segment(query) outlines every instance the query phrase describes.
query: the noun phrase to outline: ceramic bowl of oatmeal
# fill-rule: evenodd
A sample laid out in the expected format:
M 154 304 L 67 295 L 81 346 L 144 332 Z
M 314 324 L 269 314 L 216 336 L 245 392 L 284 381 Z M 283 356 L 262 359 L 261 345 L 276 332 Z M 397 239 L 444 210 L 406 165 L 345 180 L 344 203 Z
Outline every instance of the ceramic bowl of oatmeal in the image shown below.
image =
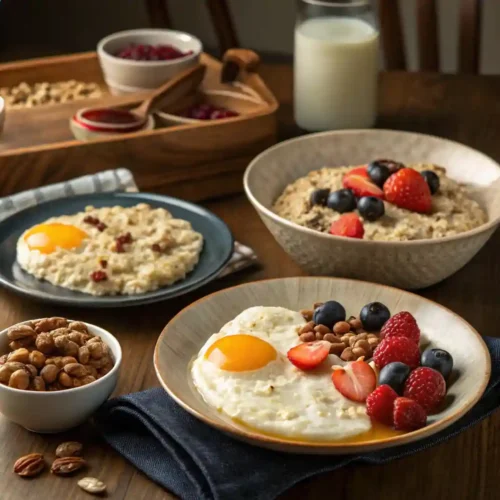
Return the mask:
M 247 196 L 272 234 L 294 260 L 310 274 L 327 275 L 365 279 L 409 289 L 423 288 L 443 280 L 465 265 L 489 239 L 500 221 L 500 166 L 489 157 L 464 145 L 440 138 L 421 134 L 384 130 L 353 130 L 313 134 L 281 143 L 265 151 L 253 160 L 245 172 L 244 183 Z M 373 180 L 372 165 L 384 158 L 394 160 L 383 165 L 390 177 Z
M 0 222 L 0 285 L 24 296 L 47 302 L 80 307 L 125 307 L 165 300 L 193 290 L 215 279 L 231 258 L 234 242 L 230 231 L 222 220 L 200 206 L 178 199 L 150 193 L 129 193 L 116 192 L 77 195 L 43 202 L 11 215 Z

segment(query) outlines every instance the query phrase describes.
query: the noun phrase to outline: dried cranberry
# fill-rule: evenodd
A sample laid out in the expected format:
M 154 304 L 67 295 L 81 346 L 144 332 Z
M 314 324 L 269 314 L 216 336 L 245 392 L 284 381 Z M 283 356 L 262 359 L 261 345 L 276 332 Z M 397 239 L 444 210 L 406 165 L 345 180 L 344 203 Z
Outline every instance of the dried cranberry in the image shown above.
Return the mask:
M 161 246 L 157 243 L 156 243 L 152 245 L 152 250 L 156 252 L 162 252 L 162 250 Z
M 128 232 L 123 235 L 119 236 L 116 241 L 121 243 L 122 244 L 128 244 L 132 242 L 133 241 L 132 236 L 130 232 Z
M 107 227 L 107 225 L 105 223 L 101 222 L 99 222 L 96 227 L 100 232 L 103 232 Z
M 90 278 L 95 282 L 97 282 L 106 281 L 108 278 L 107 274 L 105 271 L 99 270 L 97 271 L 95 271 L 90 274 Z
M 165 60 L 170 60 L 184 57 L 193 53 L 192 51 L 183 52 L 175 47 L 167 45 L 134 44 L 130 44 L 115 54 L 117 57 L 126 59 L 150 61 Z
M 201 104 L 197 105 L 190 108 L 181 113 L 181 115 L 189 118 L 201 120 L 212 120 L 228 118 L 238 116 L 237 112 L 224 108 L 220 107 L 216 107 L 210 104 L 206 103 Z
M 99 219 L 91 216 L 86 216 L 83 220 L 83 222 L 96 226 L 100 223 Z
M 102 260 L 99 261 L 100 266 L 105 269 L 105 267 L 106 269 L 108 264 L 107 260 L 102 259 Z
M 115 242 L 115 247 L 114 249 L 116 253 L 124 253 L 125 251 L 124 245 L 117 239 Z

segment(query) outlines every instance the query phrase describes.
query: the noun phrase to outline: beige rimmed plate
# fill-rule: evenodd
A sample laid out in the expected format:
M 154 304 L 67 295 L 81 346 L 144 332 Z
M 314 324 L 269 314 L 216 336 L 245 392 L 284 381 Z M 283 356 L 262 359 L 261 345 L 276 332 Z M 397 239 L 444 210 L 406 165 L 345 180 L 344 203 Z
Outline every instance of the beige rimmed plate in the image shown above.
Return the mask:
M 157 375 L 163 387 L 176 402 L 193 415 L 207 424 L 248 443 L 285 452 L 325 454 L 340 454 L 372 451 L 412 442 L 429 436 L 449 426 L 467 412 L 481 397 L 490 378 L 491 360 L 485 344 L 476 330 L 458 315 L 434 302 L 404 291 L 389 287 L 360 281 L 321 277 L 296 277 L 262 281 L 242 285 L 220 291 L 195 302 L 183 310 L 170 321 L 160 336 L 155 349 L 154 362 Z M 248 307 L 257 306 L 280 306 L 295 310 L 310 307 L 314 302 L 336 299 L 345 306 L 348 315 L 358 315 L 362 306 L 371 301 L 379 301 L 387 305 L 393 314 L 406 309 L 416 317 L 422 332 L 422 343 L 445 349 L 453 355 L 455 364 L 453 380 L 448 391 L 445 408 L 438 414 L 431 416 L 426 427 L 417 431 L 384 439 L 351 443 L 305 441 L 269 436 L 239 425 L 216 410 L 208 406 L 196 390 L 189 376 L 191 362 L 211 334 L 218 332 L 223 325 Z

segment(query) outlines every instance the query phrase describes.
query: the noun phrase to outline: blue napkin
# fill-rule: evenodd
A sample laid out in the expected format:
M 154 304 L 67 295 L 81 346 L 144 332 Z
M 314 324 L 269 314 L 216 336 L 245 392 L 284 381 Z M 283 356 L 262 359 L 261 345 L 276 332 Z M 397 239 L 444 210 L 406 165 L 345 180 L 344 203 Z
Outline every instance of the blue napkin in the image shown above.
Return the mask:
M 411 444 L 367 454 L 338 456 L 310 456 L 286 454 L 251 446 L 235 440 L 200 422 L 180 407 L 160 388 L 132 394 L 108 401 L 96 415 L 95 421 L 104 438 L 109 444 L 149 477 L 184 500 L 271 500 L 295 484 L 312 476 L 339 468 L 351 463 L 381 464 L 428 448 L 454 436 L 485 418 L 500 406 L 500 339 L 485 338 L 492 358 L 492 375 L 484 396 L 466 415 L 449 427 L 433 436 Z

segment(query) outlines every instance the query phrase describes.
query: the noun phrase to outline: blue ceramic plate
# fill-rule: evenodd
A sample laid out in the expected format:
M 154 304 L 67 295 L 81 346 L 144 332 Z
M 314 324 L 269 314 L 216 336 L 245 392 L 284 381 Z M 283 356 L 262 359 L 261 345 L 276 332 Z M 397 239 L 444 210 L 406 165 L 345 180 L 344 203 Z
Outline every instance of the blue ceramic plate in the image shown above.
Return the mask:
M 43 203 L 17 213 L 0 223 L 0 284 L 13 291 L 31 298 L 58 304 L 87 307 L 120 307 L 151 303 L 175 297 L 193 290 L 213 280 L 229 261 L 233 250 L 233 237 L 225 223 L 215 215 L 201 207 L 175 198 L 147 193 L 101 193 L 71 197 Z M 87 205 L 98 207 L 115 206 L 130 207 L 140 203 L 146 203 L 156 208 L 165 208 L 175 217 L 189 221 L 195 230 L 204 236 L 204 245 L 198 264 L 192 272 L 183 280 L 155 291 L 134 295 L 105 296 L 99 297 L 69 290 L 37 279 L 22 270 L 16 262 L 16 248 L 17 240 L 25 230 L 51 217 L 76 213 L 84 210 Z

